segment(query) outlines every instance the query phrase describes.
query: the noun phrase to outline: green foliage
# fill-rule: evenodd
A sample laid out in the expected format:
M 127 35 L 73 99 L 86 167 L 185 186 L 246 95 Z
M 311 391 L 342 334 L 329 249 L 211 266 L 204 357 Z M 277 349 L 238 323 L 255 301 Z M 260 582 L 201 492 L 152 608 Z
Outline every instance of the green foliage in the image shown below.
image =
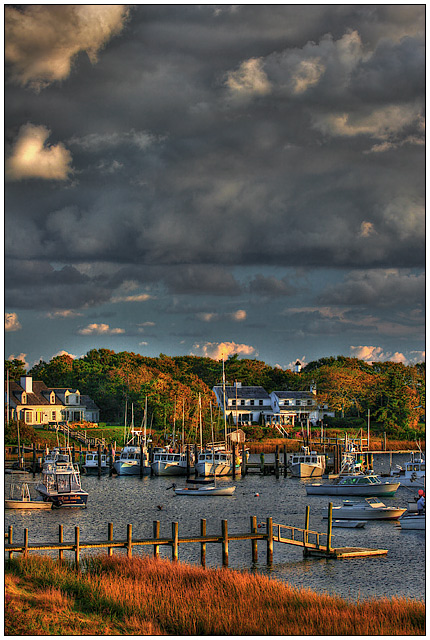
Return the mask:
M 6 372 L 9 371 L 9 380 L 19 381 L 21 377 L 26 375 L 26 370 L 23 361 L 18 359 L 14 359 L 12 360 L 5 360 L 5 380 L 6 378 Z
M 128 407 L 127 420 L 129 425 L 133 405 L 135 426 L 142 426 L 146 401 L 148 406 L 147 427 L 162 433 L 172 433 L 174 424 L 178 434 L 184 424 L 186 434 L 198 436 L 199 430 L 198 398 L 201 397 L 203 439 L 211 439 L 211 422 L 216 435 L 222 433 L 223 421 L 215 404 L 212 387 L 222 384 L 222 362 L 205 357 L 191 356 L 171 357 L 161 353 L 156 359 L 129 352 L 115 352 L 108 349 L 93 349 L 81 358 L 74 359 L 66 355 L 56 356 L 48 363 L 41 361 L 28 374 L 52 387 L 73 387 L 90 396 L 100 408 L 102 421 L 112 424 L 124 425 L 126 402 Z M 318 392 L 318 403 L 336 411 L 338 418 L 352 420 L 349 424 L 355 428 L 364 428 L 369 410 L 372 423 L 379 422 L 387 433 L 395 435 L 398 431 L 416 427 L 425 410 L 425 363 L 407 366 L 400 363 L 388 362 L 367 363 L 358 359 L 342 356 L 322 358 L 307 365 L 298 373 L 270 366 L 260 360 L 240 359 L 236 354 L 225 361 L 225 375 L 227 386 L 239 381 L 245 386 L 261 386 L 268 392 L 276 390 L 309 390 L 311 384 L 316 384 Z M 5 365 L 19 377 L 19 360 Z M 252 426 L 252 439 L 259 438 L 258 426 Z

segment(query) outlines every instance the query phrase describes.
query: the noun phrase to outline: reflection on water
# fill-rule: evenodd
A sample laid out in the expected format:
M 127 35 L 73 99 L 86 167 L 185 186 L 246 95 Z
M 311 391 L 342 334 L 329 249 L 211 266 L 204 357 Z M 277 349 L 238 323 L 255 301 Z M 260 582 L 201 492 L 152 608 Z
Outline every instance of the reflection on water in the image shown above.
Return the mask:
M 299 479 L 270 477 L 252 473 L 236 481 L 237 487 L 233 497 L 216 496 L 206 497 L 176 496 L 171 488 L 173 478 L 153 477 L 82 477 L 83 488 L 89 492 L 88 509 L 64 509 L 48 511 L 5 511 L 5 530 L 13 524 L 14 541 L 23 541 L 25 527 L 29 529 L 29 542 L 53 542 L 58 540 L 59 524 L 63 525 L 64 541 L 74 541 L 74 526 L 80 526 L 80 541 L 107 540 L 108 522 L 114 523 L 114 539 L 126 539 L 127 523 L 133 525 L 133 538 L 151 538 L 153 521 L 160 520 L 160 536 L 171 536 L 171 522 L 179 522 L 179 536 L 200 535 L 200 519 L 207 519 L 207 533 L 221 533 L 221 520 L 227 519 L 229 533 L 244 533 L 250 531 L 250 517 L 256 515 L 258 523 L 265 523 L 266 517 L 272 517 L 274 522 L 300 527 L 304 526 L 306 505 L 310 505 L 310 529 L 321 532 L 327 531 L 327 522 L 322 516 L 330 500 L 339 505 L 343 498 L 306 495 L 305 483 Z M 253 565 L 251 558 L 251 541 L 231 541 L 229 545 L 229 566 L 268 575 L 295 586 L 338 594 L 351 599 L 396 595 L 424 599 L 425 583 L 424 557 L 425 549 L 425 531 L 402 531 L 394 522 L 368 521 L 363 529 L 334 529 L 332 544 L 337 547 L 350 546 L 388 549 L 387 557 L 339 559 L 303 559 L 300 547 L 274 543 L 274 561 L 271 567 L 266 566 L 266 542 L 258 541 L 258 562 Z M 200 544 L 179 545 L 179 561 L 198 564 L 200 560 Z M 418 491 L 401 486 L 395 496 L 383 500 L 388 505 L 406 507 L 408 499 Z M 207 543 L 206 566 L 221 566 L 221 545 Z M 375 471 L 388 470 L 389 460 L 387 456 L 375 456 Z M 133 549 L 133 554 L 151 554 L 152 546 Z M 171 558 L 171 548 L 160 546 L 160 557 Z M 394 455 L 392 465 L 403 463 L 409 456 Z M 175 478 L 178 487 L 185 485 L 185 478 Z M 220 478 L 219 484 L 232 483 L 232 479 Z M 251 456 L 251 460 L 259 461 L 259 456 Z M 6 475 L 6 492 L 9 480 Z M 70 551 L 65 556 L 74 557 Z

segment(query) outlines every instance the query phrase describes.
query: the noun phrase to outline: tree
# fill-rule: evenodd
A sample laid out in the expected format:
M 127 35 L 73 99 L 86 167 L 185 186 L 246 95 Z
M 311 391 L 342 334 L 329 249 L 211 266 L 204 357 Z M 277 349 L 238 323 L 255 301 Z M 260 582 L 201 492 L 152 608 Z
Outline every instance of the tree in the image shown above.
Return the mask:
M 27 374 L 23 360 L 16 359 L 11 360 L 5 360 L 5 379 L 7 370 L 8 371 L 10 380 L 19 381 L 21 377 L 26 376 Z

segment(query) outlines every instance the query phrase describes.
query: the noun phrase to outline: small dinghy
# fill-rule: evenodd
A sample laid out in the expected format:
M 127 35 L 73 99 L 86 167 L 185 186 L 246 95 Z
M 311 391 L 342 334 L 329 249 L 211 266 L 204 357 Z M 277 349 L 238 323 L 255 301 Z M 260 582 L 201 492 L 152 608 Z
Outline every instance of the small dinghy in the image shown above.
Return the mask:
M 10 497 L 5 500 L 5 509 L 37 509 L 48 510 L 52 508 L 52 503 L 43 501 L 42 499 L 34 499 L 31 497 L 29 484 L 26 481 L 21 483 L 15 483 L 10 486 Z
M 236 488 L 235 486 L 217 486 L 214 484 L 206 485 L 194 486 L 179 488 L 173 486 L 176 495 L 203 496 L 231 496 L 234 492 Z

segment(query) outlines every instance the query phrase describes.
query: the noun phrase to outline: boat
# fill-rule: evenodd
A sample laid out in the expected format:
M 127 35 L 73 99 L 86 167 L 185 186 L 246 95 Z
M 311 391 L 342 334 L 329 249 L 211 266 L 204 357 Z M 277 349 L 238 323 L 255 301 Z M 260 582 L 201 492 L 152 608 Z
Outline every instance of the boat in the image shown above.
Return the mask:
M 393 520 L 397 519 L 406 512 L 406 508 L 400 508 L 392 506 L 387 506 L 376 497 L 369 497 L 360 503 L 347 500 L 343 502 L 341 506 L 333 506 L 332 511 L 332 517 L 350 520 L 377 520 L 388 519 Z M 328 517 L 327 511 L 324 516 L 324 519 Z
M 405 513 L 398 521 L 402 529 L 411 530 L 425 530 L 425 514 Z
M 410 486 L 412 485 L 421 487 L 425 487 L 425 459 L 420 451 L 419 455 L 417 457 L 413 452 L 411 455 L 411 459 L 404 466 L 396 465 L 396 469 L 393 469 L 391 473 L 387 478 L 397 481 L 403 486 Z
M 85 458 L 85 463 L 83 466 L 84 472 L 89 475 L 92 474 L 98 474 L 99 470 L 98 456 L 98 452 L 87 452 Z M 109 467 L 106 454 L 101 454 L 100 459 L 101 457 L 100 472 L 102 473 L 106 473 L 109 471 Z
M 54 449 L 51 453 L 46 456 L 42 468 L 42 480 L 34 486 L 45 502 L 50 502 L 54 508 L 65 507 L 86 507 L 88 497 L 88 493 L 82 489 L 81 485 L 79 469 L 77 465 L 72 462 L 68 453 L 61 453 L 58 449 Z
M 371 473 L 367 474 L 361 473 L 340 477 L 334 481 L 325 483 L 314 483 L 306 486 L 306 493 L 309 495 L 329 495 L 352 496 L 387 496 L 394 495 L 400 485 L 400 482 L 387 482 L 383 481 L 375 474 Z
M 203 496 L 231 496 L 234 492 L 236 488 L 235 486 L 225 486 L 227 487 L 217 486 L 215 483 L 210 485 L 204 485 L 185 487 L 180 488 L 176 487 L 173 487 L 176 495 Z
M 336 519 L 332 521 L 332 526 L 334 527 L 351 528 L 362 528 L 366 525 L 366 521 L 362 520 L 363 521 L 357 520 L 350 520 Z
M 149 456 L 147 447 L 142 445 L 142 450 L 143 458 L 141 462 L 141 447 L 136 445 L 126 444 L 122 450 L 119 459 L 114 462 L 113 467 L 114 471 L 119 475 L 145 475 L 150 475 L 151 467 L 149 460 Z
M 198 458 L 195 464 L 195 473 L 201 476 L 222 476 L 231 475 L 233 472 L 233 464 L 239 471 L 241 463 L 241 456 L 237 454 L 235 460 L 233 458 L 233 452 L 225 448 L 218 448 L 214 443 L 198 454 Z
M 289 465 L 292 476 L 303 478 L 318 477 L 322 476 L 325 470 L 325 456 L 317 453 L 316 451 L 310 451 L 308 446 L 302 446 L 300 453 L 294 454 L 291 458 Z
M 167 450 L 159 452 L 155 452 L 153 456 L 153 461 L 151 464 L 151 468 L 154 474 L 158 476 L 175 475 L 185 475 L 187 472 L 187 453 L 185 452 L 180 453 Z M 192 453 L 189 454 L 189 472 L 194 472 L 194 457 Z
M 5 509 L 38 509 L 47 510 L 52 508 L 52 503 L 43 501 L 43 499 L 33 499 L 31 495 L 29 483 L 25 482 L 13 483 L 10 487 L 10 497 L 5 500 Z

